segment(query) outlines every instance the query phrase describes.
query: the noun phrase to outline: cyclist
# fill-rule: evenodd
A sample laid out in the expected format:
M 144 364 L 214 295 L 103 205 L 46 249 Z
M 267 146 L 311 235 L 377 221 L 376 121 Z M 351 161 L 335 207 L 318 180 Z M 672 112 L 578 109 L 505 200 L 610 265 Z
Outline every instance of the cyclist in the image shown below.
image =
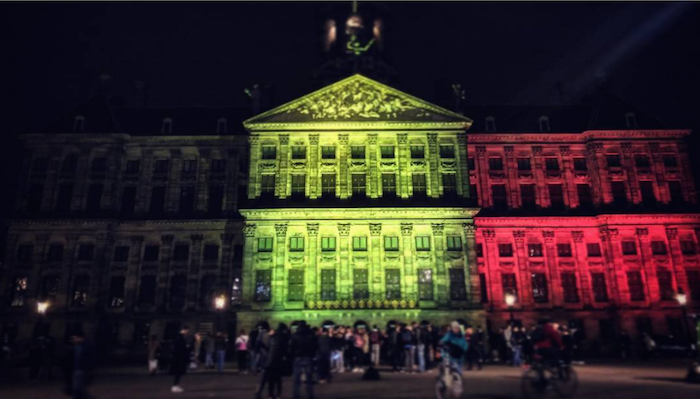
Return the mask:
M 531 337 L 533 342 L 535 353 L 540 356 L 542 363 L 547 364 L 556 369 L 560 378 L 562 375 L 562 370 L 560 360 L 562 351 L 564 348 L 561 335 L 558 331 L 557 326 L 549 320 L 540 320 L 539 325 L 533 332 Z
M 440 341 L 440 345 L 442 348 L 442 355 L 447 361 L 450 368 L 462 375 L 462 368 L 468 347 L 466 339 L 461 326 L 458 321 L 451 321 L 450 330 L 446 333 Z

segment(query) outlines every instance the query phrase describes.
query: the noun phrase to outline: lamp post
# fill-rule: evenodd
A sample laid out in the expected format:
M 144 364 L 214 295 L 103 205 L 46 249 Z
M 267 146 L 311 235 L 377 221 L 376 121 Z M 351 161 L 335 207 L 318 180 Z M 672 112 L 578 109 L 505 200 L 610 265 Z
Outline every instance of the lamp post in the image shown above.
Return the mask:
M 513 312 L 513 307 L 515 303 L 516 297 L 511 293 L 507 293 L 505 296 L 505 301 L 508 307 L 510 314 L 510 323 L 512 326 L 514 321 Z
M 222 326 L 222 314 L 226 304 L 226 298 L 223 294 L 216 297 L 215 296 L 214 302 L 214 306 L 217 313 L 217 327 L 216 325 L 217 332 L 221 330 Z
M 37 311 L 39 315 L 45 315 L 50 305 L 49 302 L 43 301 L 39 301 L 41 302 L 37 302 Z
M 686 310 L 687 304 L 687 296 L 680 287 L 677 296 L 676 294 L 676 299 L 679 304 L 681 308 L 683 321 L 684 330 L 684 334 L 686 335 L 688 344 L 692 344 L 692 334 L 689 329 Z

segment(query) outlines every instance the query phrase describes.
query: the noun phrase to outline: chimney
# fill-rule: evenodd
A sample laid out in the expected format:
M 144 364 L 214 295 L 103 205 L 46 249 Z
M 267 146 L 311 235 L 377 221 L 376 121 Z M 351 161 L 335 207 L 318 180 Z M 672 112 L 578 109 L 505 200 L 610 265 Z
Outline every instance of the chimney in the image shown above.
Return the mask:
M 107 95 L 111 94 L 112 84 L 112 77 L 110 73 L 106 72 L 102 72 L 98 77 L 97 90 L 98 94 Z
M 136 80 L 133 82 L 134 94 L 134 106 L 138 107 L 142 107 L 146 106 L 146 82 L 142 80 Z
M 560 105 L 568 105 L 571 101 L 569 84 L 559 81 L 555 85 L 556 88 Z

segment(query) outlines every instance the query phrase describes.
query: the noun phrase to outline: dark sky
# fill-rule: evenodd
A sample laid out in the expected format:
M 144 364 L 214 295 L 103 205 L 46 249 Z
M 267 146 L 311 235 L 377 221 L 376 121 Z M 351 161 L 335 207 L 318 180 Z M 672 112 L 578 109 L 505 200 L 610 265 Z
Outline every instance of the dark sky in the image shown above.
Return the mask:
M 39 129 L 89 97 L 99 73 L 107 71 L 113 76 L 115 90 L 129 100 L 133 79 L 143 79 L 149 83 L 149 105 L 245 105 L 244 87 L 256 82 L 274 85 L 276 103 L 308 93 L 309 83 L 318 61 L 322 3 L 163 3 L 0 3 L 0 98 L 5 104 L 0 121 L 0 132 L 5 143 L 13 132 Z M 566 82 L 572 89 L 573 98 L 593 88 L 601 75 L 609 80 L 615 93 L 672 126 L 700 128 L 700 45 L 700 5 L 683 3 L 386 3 L 387 56 L 399 74 L 398 88 L 428 100 L 435 100 L 436 83 L 461 82 L 468 90 L 467 101 L 474 104 L 553 103 L 557 101 L 555 83 Z M 350 10 L 350 2 L 335 4 L 337 8 Z

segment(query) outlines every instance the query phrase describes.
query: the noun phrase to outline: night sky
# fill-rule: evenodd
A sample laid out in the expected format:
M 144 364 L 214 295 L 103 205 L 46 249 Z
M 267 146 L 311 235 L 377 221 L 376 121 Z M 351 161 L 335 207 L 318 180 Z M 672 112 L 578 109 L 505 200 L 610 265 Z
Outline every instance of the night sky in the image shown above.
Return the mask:
M 113 77 L 114 92 L 130 104 L 134 79 L 148 82 L 148 106 L 246 106 L 243 89 L 256 82 L 273 86 L 277 105 L 311 91 L 310 81 L 319 58 L 321 16 L 329 4 L 307 3 L 19 3 L 0 6 L 0 73 L 3 108 L 0 124 L 6 186 L 11 188 L 16 169 L 12 167 L 12 136 L 17 132 L 42 128 L 87 99 L 93 93 L 98 75 L 107 72 Z M 594 89 L 603 77 L 609 81 L 613 92 L 671 126 L 700 130 L 700 45 L 700 5 L 685 3 L 532 3 L 386 3 L 381 6 L 386 11 L 387 59 L 399 72 L 397 88 L 433 102 L 440 84 L 459 82 L 467 89 L 467 103 L 484 105 L 507 104 L 548 104 L 557 102 L 556 82 L 569 84 L 573 100 Z M 351 11 L 351 2 L 335 3 L 336 9 Z M 697 133 L 692 148 L 698 153 Z

